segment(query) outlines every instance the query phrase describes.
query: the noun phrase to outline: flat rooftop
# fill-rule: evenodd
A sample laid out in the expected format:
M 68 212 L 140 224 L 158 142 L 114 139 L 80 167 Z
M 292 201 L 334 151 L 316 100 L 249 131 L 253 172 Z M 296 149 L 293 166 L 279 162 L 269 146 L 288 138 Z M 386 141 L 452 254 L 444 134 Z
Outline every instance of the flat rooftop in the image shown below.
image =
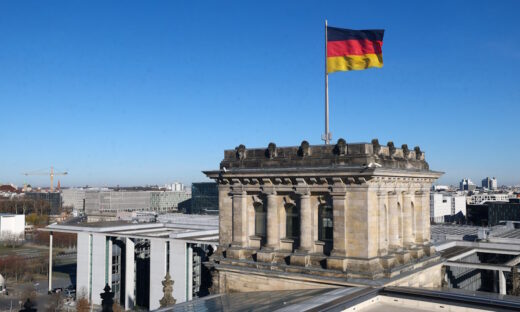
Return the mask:
M 512 296 L 452 289 L 435 289 L 396 287 L 377 288 L 359 287 L 346 287 L 344 288 L 333 288 L 302 290 L 293 290 L 266 292 L 267 291 L 257 292 L 220 294 L 206 297 L 170 307 L 157 310 L 162 312 L 171 311 L 177 312 L 200 311 L 232 312 L 237 311 L 267 311 L 290 312 L 317 311 L 340 311 L 347 312 L 360 311 L 369 312 L 374 311 L 397 312 L 442 310 L 447 311 L 518 311 L 520 307 L 520 298 Z
M 161 222 L 139 223 L 135 223 L 127 221 L 109 221 L 88 223 L 86 222 L 74 224 L 52 224 L 40 230 L 47 231 L 73 233 L 92 233 L 103 234 L 108 236 L 142 238 L 146 239 L 153 238 L 178 239 L 193 242 L 201 242 L 214 244 L 218 244 L 218 216 L 196 215 L 188 215 L 177 214 L 163 219 L 160 218 Z

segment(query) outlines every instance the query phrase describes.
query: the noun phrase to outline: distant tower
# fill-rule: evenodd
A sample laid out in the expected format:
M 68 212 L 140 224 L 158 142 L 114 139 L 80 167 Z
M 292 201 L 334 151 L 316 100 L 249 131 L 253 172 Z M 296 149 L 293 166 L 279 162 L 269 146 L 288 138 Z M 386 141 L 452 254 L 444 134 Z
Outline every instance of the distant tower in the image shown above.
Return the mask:
M 59 192 L 61 188 L 60 180 L 58 180 L 57 187 L 57 191 Z

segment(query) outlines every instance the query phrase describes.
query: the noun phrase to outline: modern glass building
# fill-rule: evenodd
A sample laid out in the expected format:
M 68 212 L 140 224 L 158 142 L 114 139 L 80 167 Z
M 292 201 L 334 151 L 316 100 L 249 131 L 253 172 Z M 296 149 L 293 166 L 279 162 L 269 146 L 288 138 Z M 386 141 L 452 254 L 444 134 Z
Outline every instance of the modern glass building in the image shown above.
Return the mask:
M 193 214 L 218 214 L 218 209 L 219 205 L 218 198 L 218 191 L 217 184 L 213 182 L 201 182 L 197 183 L 192 183 L 192 193 L 191 206 L 187 212 Z

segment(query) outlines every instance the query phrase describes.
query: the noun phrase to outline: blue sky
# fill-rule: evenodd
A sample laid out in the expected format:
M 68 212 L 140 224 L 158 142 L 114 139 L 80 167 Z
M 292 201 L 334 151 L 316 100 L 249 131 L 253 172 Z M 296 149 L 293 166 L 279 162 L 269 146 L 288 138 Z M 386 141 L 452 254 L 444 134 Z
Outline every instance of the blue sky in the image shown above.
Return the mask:
M 328 19 L 330 25 L 352 29 L 385 28 L 383 69 L 330 74 L 331 131 L 335 142 L 341 136 L 349 142 L 369 141 L 377 137 L 383 144 L 392 139 L 396 145 L 422 146 L 432 169 L 447 172 L 439 183 L 455 183 L 463 177 L 470 177 L 476 182 L 486 176 L 496 176 L 501 184 L 520 184 L 519 154 L 520 76 L 520 1 L 367 1 L 363 3 L 342 1 L 197 1 L 1 1 L 0 9 L 0 182 L 49 184 L 45 177 L 24 177 L 21 173 L 53 166 L 60 170 L 68 170 L 70 175 L 61 179 L 62 186 L 160 184 L 178 180 L 186 183 L 205 180 L 201 170 L 217 168 L 225 150 L 241 144 L 251 147 L 265 146 L 273 140 L 278 146 L 297 145 L 304 139 L 319 145 L 323 127 L 324 19 Z

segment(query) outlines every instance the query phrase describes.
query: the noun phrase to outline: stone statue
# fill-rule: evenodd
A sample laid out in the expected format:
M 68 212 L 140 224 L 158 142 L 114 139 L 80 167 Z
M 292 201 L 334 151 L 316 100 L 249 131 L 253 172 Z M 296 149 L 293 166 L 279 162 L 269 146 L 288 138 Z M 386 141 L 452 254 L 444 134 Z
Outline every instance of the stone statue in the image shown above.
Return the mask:
M 305 139 L 301 144 L 298 151 L 298 155 L 302 157 L 305 157 L 310 155 L 310 146 L 309 144 Z
M 371 142 L 373 146 L 373 151 L 376 156 L 380 154 L 381 148 L 381 146 L 377 138 L 376 138 L 371 141 Z
M 403 144 L 402 146 L 403 154 L 405 159 L 408 159 L 410 154 L 410 151 L 407 145 L 408 144 Z
M 112 312 L 113 310 L 113 306 L 114 302 L 113 297 L 114 299 L 114 292 L 111 292 L 111 288 L 110 287 L 107 283 L 103 290 L 104 290 L 104 292 L 100 294 L 102 301 L 101 306 L 102 304 L 102 312 Z
M 424 160 L 424 153 L 421 151 L 419 146 L 415 146 L 414 148 L 416 156 L 416 159 L 419 160 Z
M 272 159 L 276 157 L 277 155 L 277 151 L 276 144 L 272 142 L 271 143 L 270 142 L 266 151 L 266 156 L 270 159 Z
M 169 272 L 167 272 L 165 278 L 162 282 L 163 288 L 163 292 L 164 294 L 162 299 L 160 299 L 160 307 L 163 307 L 162 308 L 174 305 L 176 302 L 172 295 L 174 282 L 171 279 Z
M 394 145 L 393 141 L 389 141 L 387 144 L 387 145 L 389 149 L 389 153 L 391 157 L 395 155 L 396 151 L 396 149 Z
M 236 155 L 237 159 L 242 160 L 246 158 L 246 149 L 245 145 L 241 144 L 234 150 L 236 151 Z
M 342 138 L 340 138 L 337 142 L 337 143 L 334 149 L 334 153 L 341 156 L 346 155 L 347 151 L 347 145 L 346 141 Z

